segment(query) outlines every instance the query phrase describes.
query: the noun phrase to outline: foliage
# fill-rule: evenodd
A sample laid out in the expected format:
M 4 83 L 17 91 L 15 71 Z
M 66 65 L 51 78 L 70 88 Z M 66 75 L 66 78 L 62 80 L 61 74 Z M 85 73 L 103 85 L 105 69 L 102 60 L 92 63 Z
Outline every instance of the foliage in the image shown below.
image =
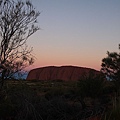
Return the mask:
M 26 1 L 4 0 L 0 0 L 0 72 L 2 77 L 2 81 L 3 83 L 3 79 L 8 78 L 13 76 L 13 74 L 24 69 L 26 67 L 34 63 L 34 59 L 31 53 L 32 52 L 32 48 L 29 48 L 26 43 L 27 39 L 38 30 L 39 30 L 38 26 L 34 25 L 37 23 L 37 17 L 38 17 L 40 13 L 36 11 L 32 4 L 29 0 L 25 2 Z
M 34 119 L 39 118 L 39 114 L 36 111 L 35 106 L 34 108 L 34 103 L 36 103 L 36 93 L 33 91 L 32 90 L 29 86 L 21 81 L 19 81 L 19 83 L 18 81 L 16 85 L 16 82 L 12 82 L 14 83 L 13 85 L 9 84 L 7 89 L 6 87 L 6 89 L 1 91 L 2 95 L 2 98 L 0 98 L 0 119 L 8 119 L 12 118 L 11 119 L 21 120 L 25 119 L 23 120 Z
M 39 83 L 37 82 L 34 83 L 32 80 L 32 83 L 28 81 L 7 81 L 7 87 L 5 90 L 1 91 L 0 90 L 1 95 L 0 102 L 0 119 L 10 119 L 10 118 L 14 120 L 27 120 L 31 119 L 40 120 L 44 120 L 48 119 L 50 120 L 54 120 L 59 119 L 57 120 L 66 119 L 71 119 L 78 116 L 76 115 L 78 114 L 82 114 L 78 112 L 81 108 L 81 104 L 79 103 L 74 102 L 74 99 L 77 99 L 72 97 L 73 101 L 72 103 L 69 103 L 68 99 L 68 97 L 64 96 L 64 95 L 68 93 L 69 89 L 69 85 L 72 86 L 72 84 L 61 82 L 56 82 L 58 81 L 52 82 L 48 81 L 49 82 L 44 82 L 40 81 Z M 48 90 L 43 93 L 45 94 L 41 94 L 44 90 L 39 89 L 40 86 L 41 88 L 41 84 L 48 88 Z M 60 84 L 63 85 L 68 85 L 68 91 L 61 87 Z M 54 84 L 55 86 L 47 86 L 51 83 L 55 83 Z M 47 95 L 47 98 L 50 94 L 52 96 L 48 97 L 51 99 L 46 98 Z M 70 101 L 72 99 L 70 98 L 69 98 Z M 58 87 L 59 88 L 55 87 L 56 86 L 58 86 Z M 5 108 L 9 107 L 8 108 L 8 109 Z M 34 85 L 35 83 L 35 87 Z
M 115 81 L 116 87 L 119 87 L 120 83 L 120 53 L 114 52 L 107 52 L 107 57 L 102 59 L 102 65 L 100 66 L 102 66 L 101 70 L 110 80 Z M 119 46 L 119 51 L 120 49 L 120 44 Z
M 100 84 L 101 88 L 97 89 L 97 87 L 95 87 L 96 92 L 94 91 L 93 91 L 95 95 L 91 94 L 92 91 L 88 93 L 91 95 L 86 94 L 85 90 L 81 91 L 80 90 L 81 88 L 80 81 L 72 81 L 68 82 L 64 81 L 34 81 L 24 81 L 22 80 L 6 81 L 6 86 L 4 85 L 6 88 L 1 91 L 0 92 L 0 119 L 24 120 L 34 119 L 35 120 L 62 120 L 60 119 L 67 120 L 65 119 L 72 120 L 76 120 L 87 119 L 98 115 L 98 116 L 106 113 L 107 117 L 107 119 L 113 109 L 112 108 L 113 99 L 107 97 L 112 95 L 114 91 L 111 91 L 112 87 L 112 85 L 111 81 L 105 82 L 107 81 L 102 81 L 102 77 L 95 76 L 92 74 L 81 82 L 87 81 L 85 84 L 90 85 L 87 78 L 91 78 L 93 79 L 89 81 L 93 81 L 93 86 Z M 91 103 L 91 106 L 87 106 L 83 108 L 83 101 L 86 106 L 89 103 Z M 100 79 L 95 79 L 95 78 L 99 78 Z M 79 93 L 78 95 L 78 91 L 79 89 Z M 92 97 L 87 97 L 90 96 Z M 107 104 L 110 103 L 112 104 Z
M 114 96 L 112 102 L 113 106 L 108 109 L 104 115 L 102 120 L 119 120 L 120 118 L 120 99 L 117 99 L 116 96 Z
M 99 97 L 102 95 L 105 84 L 105 80 L 104 80 L 103 76 L 99 75 L 95 75 L 94 73 L 90 73 L 88 76 L 84 76 L 83 79 L 78 82 L 79 91 L 81 96 L 84 97 L 90 97 L 94 98 Z
M 115 119 L 116 120 L 120 119 L 119 115 L 120 113 L 120 101 L 119 97 L 120 97 L 119 95 L 120 91 L 120 53 L 114 52 L 107 52 L 107 57 L 102 59 L 102 63 L 101 67 L 102 65 L 101 71 L 105 74 L 109 81 L 108 81 L 111 85 L 107 87 L 107 91 L 108 93 L 111 97 L 111 102 L 112 106 L 111 104 L 112 107 L 109 109 L 108 110 L 105 115 L 105 120 L 108 119 L 106 120 L 111 120 Z M 119 51 L 120 49 L 120 43 L 119 45 Z

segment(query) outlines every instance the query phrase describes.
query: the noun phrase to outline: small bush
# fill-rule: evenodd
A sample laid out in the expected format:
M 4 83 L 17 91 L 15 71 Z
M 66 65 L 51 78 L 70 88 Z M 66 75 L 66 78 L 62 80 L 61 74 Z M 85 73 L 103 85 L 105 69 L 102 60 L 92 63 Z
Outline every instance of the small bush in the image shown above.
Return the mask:
M 81 96 L 84 97 L 88 97 L 95 98 L 99 97 L 103 94 L 103 90 L 105 85 L 105 81 L 104 81 L 103 77 L 102 77 L 98 75 L 97 76 L 93 74 L 89 74 L 89 75 L 84 77 L 83 79 L 78 82 L 79 91 Z

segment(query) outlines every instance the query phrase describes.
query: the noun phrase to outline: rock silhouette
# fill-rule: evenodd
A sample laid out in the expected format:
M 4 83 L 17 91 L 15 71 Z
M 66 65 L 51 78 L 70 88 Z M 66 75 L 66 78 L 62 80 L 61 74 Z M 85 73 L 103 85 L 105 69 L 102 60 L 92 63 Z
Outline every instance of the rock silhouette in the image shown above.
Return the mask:
M 84 75 L 88 75 L 90 72 L 94 72 L 92 73 L 98 74 L 99 72 L 99 71 L 89 68 L 80 67 L 74 66 L 63 66 L 59 67 L 53 66 L 46 66 L 48 67 L 43 67 L 34 69 L 30 71 L 27 77 L 27 80 L 63 80 L 67 81 L 76 80 L 80 80 Z

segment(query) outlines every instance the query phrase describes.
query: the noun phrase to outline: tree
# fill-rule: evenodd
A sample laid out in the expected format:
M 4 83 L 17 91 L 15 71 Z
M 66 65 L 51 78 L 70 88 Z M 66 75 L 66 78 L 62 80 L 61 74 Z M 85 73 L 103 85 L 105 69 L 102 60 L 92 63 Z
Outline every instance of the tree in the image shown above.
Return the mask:
M 114 81 L 114 82 L 117 86 L 118 88 L 120 84 L 120 53 L 114 52 L 107 52 L 107 57 L 102 59 L 102 65 L 100 66 L 102 66 L 101 70 L 110 80 Z M 120 43 L 119 45 L 119 51 L 120 49 Z
M 4 80 L 7 78 L 11 77 L 15 73 L 22 70 L 33 63 L 34 62 L 34 58 L 31 53 L 32 52 L 32 48 L 29 48 L 26 43 L 27 39 L 38 30 L 40 29 L 38 28 L 40 27 L 36 26 L 37 22 L 37 17 L 38 17 L 40 13 L 36 11 L 32 4 L 29 0 L 25 1 L 19 0 L 18 1 L 14 0 L 0 0 L 0 64 L 1 82 L 1 86 L 3 86 Z

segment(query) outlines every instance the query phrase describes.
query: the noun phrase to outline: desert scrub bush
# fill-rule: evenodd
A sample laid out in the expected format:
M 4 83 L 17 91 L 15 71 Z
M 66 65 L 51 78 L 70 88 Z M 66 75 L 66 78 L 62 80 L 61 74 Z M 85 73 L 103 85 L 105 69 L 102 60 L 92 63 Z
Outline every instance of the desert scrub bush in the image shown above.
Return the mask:
M 115 106 L 117 107 L 112 107 L 111 109 L 107 110 L 105 114 L 102 119 L 103 120 L 120 120 L 120 101 L 119 101 L 115 103 L 116 105 Z
M 3 91 L 0 91 L 0 119 L 2 120 L 3 119 L 7 119 L 11 118 L 15 115 L 16 105 L 11 102 L 10 98 L 7 94 L 5 90 L 1 90 Z
M 79 90 L 79 94 L 83 97 L 88 97 L 95 98 L 99 97 L 103 94 L 103 90 L 105 86 L 105 81 L 102 76 L 96 75 L 95 75 L 91 73 L 92 74 L 88 74 L 90 75 L 84 77 L 83 79 L 79 80 L 78 85 Z
M 68 102 L 67 102 L 65 98 L 61 96 L 57 96 L 55 97 L 54 97 L 50 99 L 49 100 L 43 97 L 41 98 L 40 99 L 36 107 L 37 111 L 39 111 L 40 114 L 43 119 L 44 120 L 63 120 L 61 119 L 66 120 L 73 120 L 73 117 L 75 120 L 75 115 L 76 117 L 79 112 L 80 112 L 81 106 L 82 105 L 76 104 L 71 104 Z
M 41 120 L 39 113 L 36 109 L 35 106 L 37 103 L 39 98 L 34 90 L 30 88 L 32 87 L 29 87 L 26 83 L 20 82 L 18 84 L 14 85 L 11 84 L 6 90 L 5 88 L 5 92 L 3 94 L 4 97 L 1 99 L 0 100 L 0 114 L 3 114 L 1 115 L 0 116 L 1 118 L 0 119 L 6 119 L 10 117 L 12 117 L 13 120 L 15 119 L 16 120 L 21 120 L 36 119 Z
M 65 89 L 61 87 L 53 87 L 48 91 L 46 92 L 45 96 L 48 100 L 52 98 L 64 95 L 65 91 Z

